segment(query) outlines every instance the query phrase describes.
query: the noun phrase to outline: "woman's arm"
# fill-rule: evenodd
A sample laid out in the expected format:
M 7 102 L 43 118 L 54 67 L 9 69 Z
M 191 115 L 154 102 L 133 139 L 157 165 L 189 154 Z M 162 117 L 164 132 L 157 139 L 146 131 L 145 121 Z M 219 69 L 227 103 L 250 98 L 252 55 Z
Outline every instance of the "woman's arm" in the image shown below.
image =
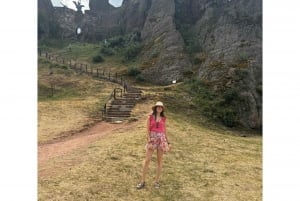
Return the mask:
M 166 119 L 163 121 L 165 121 L 164 123 L 165 129 L 164 127 L 165 133 L 165 137 L 169 145 L 169 142 L 167 134 L 166 124 Z
M 147 142 L 150 142 L 150 116 L 147 120 L 146 131 L 146 136 Z

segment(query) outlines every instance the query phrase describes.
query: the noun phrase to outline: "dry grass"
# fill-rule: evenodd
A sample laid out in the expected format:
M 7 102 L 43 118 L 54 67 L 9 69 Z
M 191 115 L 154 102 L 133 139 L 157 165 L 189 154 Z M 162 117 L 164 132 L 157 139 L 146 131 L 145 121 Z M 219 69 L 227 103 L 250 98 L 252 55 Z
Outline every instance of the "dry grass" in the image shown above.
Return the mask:
M 144 100 L 139 102 L 134 109 L 132 116 L 136 117 L 137 122 L 129 121 L 123 123 L 127 128 L 118 129 L 85 147 L 79 148 L 58 157 L 54 157 L 45 162 L 44 167 L 39 167 L 39 172 L 46 168 L 48 173 L 38 177 L 38 200 L 49 200 L 105 200 L 109 201 L 148 200 L 160 201 L 164 200 L 211 201 L 221 201 L 262 200 L 262 138 L 248 131 L 246 137 L 240 137 L 238 130 L 233 131 L 211 124 L 206 127 L 206 120 L 195 111 L 195 107 L 189 103 L 189 95 L 182 90 L 178 87 L 162 87 L 144 86 Z M 64 132 L 80 129 L 94 120 L 90 114 L 105 100 L 98 97 L 107 97 L 111 87 L 108 83 L 96 84 L 91 80 L 82 81 L 82 76 L 76 86 L 83 92 L 79 96 L 62 98 L 55 100 L 44 100 L 39 102 L 39 142 L 44 142 L 60 136 Z M 167 127 L 169 138 L 172 144 L 172 151 L 164 156 L 164 163 L 160 189 L 155 189 L 152 185 L 154 181 L 156 164 L 156 157 L 154 153 L 147 180 L 147 187 L 142 190 L 136 190 L 135 186 L 139 180 L 145 153 L 145 125 L 147 116 L 151 111 L 151 105 L 158 99 L 163 100 L 167 107 Z M 109 63 L 103 65 L 108 68 L 114 67 Z M 39 72 L 39 76 L 44 74 Z
M 54 96 L 52 97 L 43 96 L 38 103 L 38 140 L 40 144 L 62 136 L 69 135 L 72 133 L 77 132 L 90 126 L 101 118 L 101 109 L 108 98 L 114 87 L 119 87 L 119 85 L 105 81 L 92 79 L 85 75 L 79 75 L 69 70 L 54 69 L 54 74 L 50 76 L 48 70 L 50 63 L 42 63 L 39 67 L 39 82 L 45 86 L 49 85 L 49 79 L 56 80 L 55 85 Z
M 42 143 L 60 137 L 69 133 L 79 131 L 86 127 L 90 124 L 94 123 L 94 119 L 89 116 L 88 109 L 89 105 L 96 105 L 99 101 L 98 99 L 89 97 L 91 98 L 80 100 L 54 101 L 40 102 L 38 104 L 38 133 L 39 133 L 38 137 L 39 143 Z
M 164 166 L 161 181 L 162 187 L 158 190 L 152 186 L 155 174 L 156 156 L 154 155 L 149 172 L 146 189 L 136 191 L 135 187 L 139 179 L 145 152 L 144 146 L 145 142 L 145 122 L 152 101 L 139 102 L 134 111 L 134 116 L 139 117 L 138 124 L 130 129 L 121 129 L 91 144 L 85 149 L 79 149 L 74 152 L 59 158 L 54 158 L 48 161 L 47 167 L 55 167 L 52 174 L 47 177 L 39 178 L 38 191 L 39 200 L 188 200 L 219 201 L 228 200 L 232 201 L 245 200 L 262 200 L 262 164 L 261 160 L 262 150 L 261 137 L 257 136 L 244 138 L 233 135 L 228 135 L 228 131 L 220 132 L 212 131 L 196 125 L 189 121 L 178 118 L 177 114 L 168 112 L 168 133 L 174 149 L 164 157 Z

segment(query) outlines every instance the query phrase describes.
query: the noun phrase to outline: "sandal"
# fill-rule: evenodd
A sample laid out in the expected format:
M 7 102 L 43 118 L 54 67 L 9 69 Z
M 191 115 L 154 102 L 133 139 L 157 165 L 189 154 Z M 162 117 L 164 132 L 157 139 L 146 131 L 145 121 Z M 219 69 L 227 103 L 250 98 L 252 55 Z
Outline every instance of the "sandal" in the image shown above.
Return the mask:
M 156 189 L 160 188 L 160 186 L 159 182 L 155 182 L 154 184 L 155 188 L 158 188 Z
M 139 189 L 141 189 L 145 187 L 145 182 L 141 182 L 143 183 L 139 183 L 136 188 Z

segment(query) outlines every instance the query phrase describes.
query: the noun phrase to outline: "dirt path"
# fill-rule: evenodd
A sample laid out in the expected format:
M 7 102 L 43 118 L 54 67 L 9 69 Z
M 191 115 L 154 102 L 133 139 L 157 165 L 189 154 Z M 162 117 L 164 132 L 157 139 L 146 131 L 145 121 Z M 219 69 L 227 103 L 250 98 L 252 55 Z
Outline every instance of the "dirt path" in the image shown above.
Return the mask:
M 78 133 L 66 138 L 54 141 L 44 144 L 38 146 L 38 161 L 39 169 L 42 170 L 44 169 L 47 161 L 52 158 L 61 156 L 71 152 L 79 148 L 86 147 L 91 143 L 97 140 L 106 135 L 110 134 L 114 131 L 119 129 L 126 130 L 132 128 L 138 123 L 136 122 L 127 123 L 125 122 L 118 124 L 114 124 L 106 122 L 100 122 L 91 128 L 82 132 Z

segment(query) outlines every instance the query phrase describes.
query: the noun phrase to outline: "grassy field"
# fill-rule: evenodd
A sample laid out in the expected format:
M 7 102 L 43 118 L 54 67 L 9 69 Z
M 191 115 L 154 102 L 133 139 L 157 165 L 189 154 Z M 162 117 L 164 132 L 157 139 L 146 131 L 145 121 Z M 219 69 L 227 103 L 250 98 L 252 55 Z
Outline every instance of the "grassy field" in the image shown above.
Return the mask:
M 82 147 L 57 157 L 51 158 L 39 167 L 38 190 L 38 199 L 42 201 L 47 200 L 101 200 L 114 201 L 143 200 L 226 201 L 248 201 L 262 200 L 262 137 L 254 131 L 235 129 L 229 129 L 214 122 L 210 122 L 200 114 L 198 108 L 192 103 L 189 95 L 185 90 L 184 83 L 161 87 L 147 85 L 140 86 L 144 92 L 143 97 L 135 107 L 132 115 L 137 121 L 123 121 L 124 128 L 116 130 L 92 142 L 86 147 Z M 44 143 L 60 137 L 74 133 L 90 126 L 99 120 L 99 111 L 115 85 L 109 82 L 91 79 L 85 75 L 80 75 L 61 66 L 54 66 L 52 78 L 49 74 L 50 63 L 40 58 L 39 63 L 39 71 L 38 132 L 39 143 Z M 151 111 L 151 105 L 160 99 L 166 104 L 167 126 L 169 138 L 172 144 L 172 150 L 164 156 L 164 163 L 160 189 L 153 188 L 156 166 L 156 156 L 154 153 L 147 179 L 146 189 L 136 191 L 135 187 L 139 180 L 145 155 L 145 127 L 147 116 Z M 113 58 L 111 62 L 107 61 L 102 65 L 124 68 L 127 66 L 115 66 Z M 54 93 L 51 97 L 51 83 L 54 84 Z M 44 174 L 40 174 L 44 169 L 51 170 Z
M 59 66 L 53 67 L 53 74 L 49 76 L 49 66 L 52 64 L 40 58 L 38 72 L 39 99 L 38 104 L 38 137 L 39 143 L 43 143 L 53 139 L 68 135 L 71 133 L 77 132 L 85 128 L 89 127 L 101 118 L 101 110 L 111 93 L 113 89 L 119 85 L 113 83 L 92 79 L 85 75 L 80 75 L 71 70 L 59 68 Z M 53 95 L 52 97 L 51 82 L 53 85 Z
M 79 149 L 62 157 L 50 159 L 47 163 L 48 168 L 56 167 L 50 175 L 39 178 L 38 187 L 38 194 L 39 200 L 201 200 L 205 201 L 212 200 L 228 200 L 232 201 L 245 200 L 262 200 L 262 140 L 260 136 L 241 137 L 229 131 L 217 132 L 206 129 L 194 123 L 192 119 L 188 121 L 180 118 L 178 114 L 167 112 L 168 118 L 167 128 L 172 146 L 172 151 L 165 155 L 163 171 L 161 181 L 162 187 L 158 190 L 153 187 L 156 164 L 156 158 L 155 153 L 149 171 L 146 190 L 136 190 L 135 186 L 139 180 L 143 161 L 145 154 L 145 121 L 152 101 L 142 101 L 136 107 L 133 115 L 139 118 L 138 122 L 128 122 L 123 124 L 135 124 L 131 129 L 121 129 L 94 142 L 84 149 Z

